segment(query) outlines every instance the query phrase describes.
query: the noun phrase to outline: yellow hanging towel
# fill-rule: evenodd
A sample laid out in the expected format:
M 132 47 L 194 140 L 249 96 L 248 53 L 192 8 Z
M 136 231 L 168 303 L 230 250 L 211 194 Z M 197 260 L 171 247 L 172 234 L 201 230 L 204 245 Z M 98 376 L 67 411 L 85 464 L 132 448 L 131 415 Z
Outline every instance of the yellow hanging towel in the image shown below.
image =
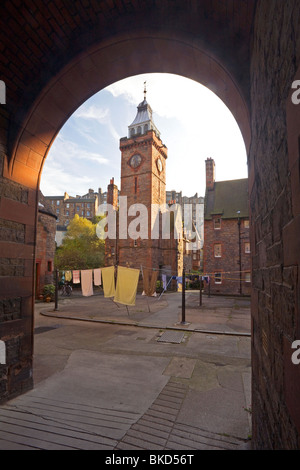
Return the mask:
M 106 267 L 101 269 L 102 279 L 103 289 L 104 293 L 104 297 L 113 297 L 115 294 L 115 270 L 114 266 L 110 266 L 112 267 Z
M 139 277 L 140 269 L 135 269 L 123 267 L 118 266 L 117 279 L 116 291 L 114 301 L 126 305 L 135 305 L 136 295 Z

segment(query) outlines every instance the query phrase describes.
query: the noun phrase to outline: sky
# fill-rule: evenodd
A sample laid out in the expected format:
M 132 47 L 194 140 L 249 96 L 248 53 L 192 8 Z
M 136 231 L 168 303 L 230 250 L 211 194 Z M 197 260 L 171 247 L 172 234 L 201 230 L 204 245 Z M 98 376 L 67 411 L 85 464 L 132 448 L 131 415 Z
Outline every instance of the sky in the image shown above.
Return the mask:
M 245 145 L 237 123 L 229 110 L 221 100 L 211 91 L 197 82 L 177 75 L 167 74 L 145 74 L 125 79 L 115 83 L 95 94 L 76 110 L 59 132 L 50 150 L 43 169 L 40 188 L 45 196 L 62 195 L 67 192 L 70 196 L 85 195 L 90 188 L 96 191 L 100 188 L 105 192 L 112 176 L 120 189 L 120 177 L 121 155 L 119 148 L 120 138 L 128 136 L 128 127 L 136 116 L 138 104 L 144 100 L 144 82 L 146 81 L 147 95 L 146 99 L 153 111 L 153 120 L 161 135 L 161 139 L 168 149 L 166 190 L 182 191 L 182 195 L 190 197 L 196 193 L 200 196 L 205 196 L 205 160 L 209 157 L 215 160 L 216 181 L 247 178 L 247 159 Z

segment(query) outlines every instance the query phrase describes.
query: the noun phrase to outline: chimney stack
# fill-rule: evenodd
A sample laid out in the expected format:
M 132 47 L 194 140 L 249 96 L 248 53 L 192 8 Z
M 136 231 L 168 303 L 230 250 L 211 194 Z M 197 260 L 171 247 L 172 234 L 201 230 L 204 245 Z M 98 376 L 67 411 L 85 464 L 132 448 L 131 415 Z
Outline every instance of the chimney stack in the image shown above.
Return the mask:
M 118 205 L 118 188 L 114 183 L 114 179 L 113 177 L 110 181 L 110 183 L 107 188 L 107 203 L 112 205 L 115 210 L 117 209 Z
M 214 189 L 215 177 L 215 163 L 213 159 L 211 158 L 207 158 L 206 162 L 206 190 L 210 190 Z

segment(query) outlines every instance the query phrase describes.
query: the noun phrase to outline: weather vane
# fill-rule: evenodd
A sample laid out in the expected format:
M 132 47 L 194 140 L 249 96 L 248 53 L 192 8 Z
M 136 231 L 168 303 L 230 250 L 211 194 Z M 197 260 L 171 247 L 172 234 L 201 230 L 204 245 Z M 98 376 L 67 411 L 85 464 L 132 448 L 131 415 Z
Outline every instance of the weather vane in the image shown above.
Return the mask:
M 144 100 L 146 100 L 146 91 L 147 93 L 146 88 L 146 81 L 144 81 Z

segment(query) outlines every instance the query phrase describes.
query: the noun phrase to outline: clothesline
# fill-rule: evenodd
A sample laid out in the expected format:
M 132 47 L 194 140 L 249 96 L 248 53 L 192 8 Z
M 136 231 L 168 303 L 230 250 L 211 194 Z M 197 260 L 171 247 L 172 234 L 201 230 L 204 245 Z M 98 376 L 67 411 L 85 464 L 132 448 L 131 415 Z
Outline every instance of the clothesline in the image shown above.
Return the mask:
M 117 280 L 115 277 L 115 266 L 111 266 L 109 267 L 95 268 L 79 270 L 56 270 L 62 273 L 61 280 L 70 282 L 72 279 L 74 284 L 77 284 L 81 282 L 82 294 L 84 296 L 89 296 L 93 295 L 93 284 L 99 286 L 103 286 L 104 297 L 110 298 L 114 297 L 114 301 L 126 305 L 135 305 L 136 294 L 141 270 L 119 266 L 117 268 Z M 156 287 L 157 273 L 151 273 L 149 269 L 142 271 L 144 286 L 144 295 L 150 296 L 156 293 Z
M 172 276 L 179 274 L 177 272 L 167 268 L 156 268 L 146 267 L 141 264 L 140 271 L 143 276 L 143 269 L 148 270 L 155 272 L 162 272 L 162 274 L 166 274 Z M 186 272 L 184 276 L 201 276 L 203 281 L 204 278 L 215 276 L 215 272 L 198 273 L 192 272 Z M 69 273 L 73 272 L 78 273 L 81 271 L 95 270 L 102 269 L 104 268 L 89 268 L 81 270 L 79 269 L 59 270 L 58 269 L 59 273 Z M 238 271 L 220 271 L 221 275 L 230 274 L 232 275 L 237 274 L 242 274 L 249 273 L 249 271 L 244 270 Z M 241 279 L 229 278 L 225 278 L 228 280 L 239 280 Z M 118 269 L 118 265 L 115 265 L 114 268 Z M 72 280 L 65 277 L 65 280 Z M 78 283 L 81 281 L 79 280 L 76 282 Z M 78 275 L 76 274 L 76 280 Z M 96 285 L 102 285 L 101 284 Z M 74 284 L 74 279 L 73 282 Z

